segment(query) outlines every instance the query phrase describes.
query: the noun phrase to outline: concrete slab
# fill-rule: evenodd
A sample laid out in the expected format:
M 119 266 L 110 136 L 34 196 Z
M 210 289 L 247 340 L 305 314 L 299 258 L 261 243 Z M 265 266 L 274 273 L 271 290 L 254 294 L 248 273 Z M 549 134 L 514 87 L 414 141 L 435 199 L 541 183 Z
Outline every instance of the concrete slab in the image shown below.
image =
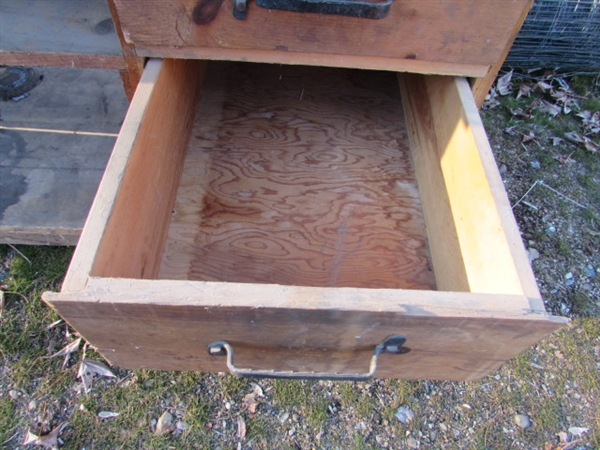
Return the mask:
M 110 70 L 42 68 L 45 77 L 43 82 L 31 92 L 29 97 L 19 102 L 0 102 L 0 243 L 75 245 L 84 223 L 128 106 L 118 72 Z

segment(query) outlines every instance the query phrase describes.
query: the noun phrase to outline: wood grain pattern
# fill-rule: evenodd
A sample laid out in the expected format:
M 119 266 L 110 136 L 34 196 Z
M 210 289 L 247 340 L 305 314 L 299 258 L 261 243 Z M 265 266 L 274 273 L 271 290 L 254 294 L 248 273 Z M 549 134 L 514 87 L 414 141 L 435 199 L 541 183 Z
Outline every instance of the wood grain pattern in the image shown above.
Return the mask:
M 499 174 L 476 106 L 466 79 L 410 74 L 401 74 L 399 79 L 410 131 L 410 137 L 423 205 L 438 288 L 442 290 L 464 290 L 468 292 L 526 294 L 537 305 L 532 309 L 539 309 L 540 298 Z
M 393 74 L 317 68 L 302 68 L 244 64 L 214 64 L 198 108 L 159 277 L 174 279 L 209 280 L 312 286 L 340 286 L 430 289 L 434 286 L 433 275 L 429 269 L 424 225 L 416 182 L 412 168 L 398 92 Z
M 328 371 L 342 373 L 365 372 L 373 347 L 390 334 L 401 333 L 407 336 L 410 353 L 403 355 L 387 355 L 381 358 L 377 377 L 473 380 L 481 377 L 560 326 L 566 320 L 526 311 L 527 299 L 522 296 L 476 295 L 468 293 L 342 288 L 310 288 L 229 283 L 103 279 L 91 278 L 85 290 L 75 294 L 45 294 L 45 298 L 114 364 L 130 368 L 225 371 L 224 359 L 207 356 L 206 347 L 215 340 L 225 339 L 234 346 L 238 366 L 266 369 Z
M 306 14 L 262 9 L 251 3 L 248 18 L 242 22 L 232 17 L 231 2 L 224 1 L 215 15 L 211 8 L 210 20 L 202 15 L 201 6 L 205 0 L 115 0 L 125 34 L 135 45 L 137 53 L 144 56 L 146 49 L 161 48 L 162 56 L 183 57 L 178 52 L 189 52 L 193 49 L 240 50 L 260 50 L 281 55 L 299 53 L 312 54 L 317 58 L 321 55 L 351 55 L 380 58 L 382 66 L 388 60 L 443 62 L 454 65 L 458 69 L 461 65 L 490 67 L 499 60 L 515 24 L 530 0 L 406 0 L 395 2 L 387 18 L 380 20 L 370 20 L 328 15 Z M 355 60 L 355 67 L 362 67 L 359 60 Z M 326 58 L 321 58 L 324 65 L 328 65 Z M 462 75 L 483 76 L 468 73 Z
M 0 14 L 2 18 L 0 29 L 0 64 L 14 65 L 59 66 L 86 68 L 105 68 L 121 69 L 126 66 L 114 31 L 99 35 L 93 30 L 97 23 L 112 18 L 105 0 L 87 0 L 83 2 L 67 0 L 21 0 L 0 2 Z
M 174 200 L 180 175 L 193 118 L 193 111 L 202 81 L 204 65 L 203 61 L 185 60 L 164 60 L 144 115 L 144 120 L 137 131 L 125 174 L 119 188 L 119 194 L 112 206 L 111 216 L 106 225 L 94 261 L 91 274 L 99 276 L 122 276 L 136 278 L 155 278 L 158 268 L 169 221 L 169 212 Z M 119 139 L 125 134 L 122 130 Z

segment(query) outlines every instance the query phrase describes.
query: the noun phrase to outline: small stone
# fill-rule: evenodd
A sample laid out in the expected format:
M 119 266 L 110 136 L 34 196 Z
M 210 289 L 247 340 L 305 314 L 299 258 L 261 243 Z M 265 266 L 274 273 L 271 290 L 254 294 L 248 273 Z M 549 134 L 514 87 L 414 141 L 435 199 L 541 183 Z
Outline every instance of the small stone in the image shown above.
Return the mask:
M 15 390 L 10 390 L 8 394 L 11 399 L 15 400 L 19 398 L 19 392 Z
M 288 434 L 290 437 L 295 435 L 296 430 L 294 429 L 296 428 L 291 428 L 288 432 Z
M 383 436 L 379 435 L 377 435 L 375 439 L 376 439 L 377 444 L 381 445 L 382 444 L 384 440 Z
M 284 412 L 279 418 L 279 422 L 282 424 L 284 424 L 289 418 L 289 414 L 288 412 Z
M 407 440 L 407 444 L 409 448 L 415 449 L 419 448 L 419 443 L 414 437 L 410 436 Z
M 540 254 L 538 250 L 534 248 L 529 248 L 528 251 L 529 261 L 532 262 L 539 258 L 540 256 Z
M 228 410 L 232 409 L 231 408 L 231 404 L 230 402 L 226 402 L 225 404 L 225 408 Z
M 500 175 L 501 174 L 505 174 L 508 170 L 507 166 L 505 164 L 501 164 L 499 168 Z
M 591 277 L 595 277 L 596 276 L 596 272 L 594 268 L 590 266 L 586 266 L 584 269 L 584 273 L 585 272 L 587 276 Z
M 531 426 L 531 422 L 530 418 L 526 415 L 522 414 L 516 414 L 514 417 L 514 422 L 515 420 L 516 425 L 523 429 L 527 429 Z
M 177 430 L 184 431 L 187 429 L 188 429 L 188 425 L 181 421 L 178 421 L 176 424 L 176 426 Z
M 431 431 L 430 435 L 430 439 L 431 441 L 435 441 L 437 437 L 437 433 L 434 429 L 433 431 Z
M 593 285 L 590 283 L 587 282 L 582 284 L 582 289 L 589 291 L 591 291 L 593 289 Z
M 440 423 L 439 426 L 440 429 L 445 432 L 448 428 L 446 424 L 444 423 Z
M 405 425 L 407 425 L 411 423 L 415 416 L 414 412 L 408 407 L 404 406 L 400 406 L 402 407 L 399 407 L 395 414 L 395 416 L 399 421 Z
M 565 279 L 572 279 L 573 277 L 573 276 L 572 272 L 567 272 L 569 273 L 565 274 Z
M 177 428 L 173 423 L 173 416 L 166 410 L 160 417 L 156 423 L 156 427 L 155 434 L 160 435 L 169 434 Z
M 28 404 L 28 408 L 29 410 L 33 410 L 37 408 L 37 401 L 35 400 L 31 400 Z M 81 406 L 83 406 L 82 404 Z
M 540 169 L 541 167 L 541 166 L 540 162 L 536 160 L 532 160 L 530 164 L 532 168 L 536 169 Z
M 546 228 L 546 232 L 551 233 L 552 233 L 556 232 L 556 228 L 553 226 L 548 226 L 550 227 Z
M 575 280 L 573 279 L 568 279 L 565 283 L 566 286 L 573 286 L 571 285 L 575 284 Z

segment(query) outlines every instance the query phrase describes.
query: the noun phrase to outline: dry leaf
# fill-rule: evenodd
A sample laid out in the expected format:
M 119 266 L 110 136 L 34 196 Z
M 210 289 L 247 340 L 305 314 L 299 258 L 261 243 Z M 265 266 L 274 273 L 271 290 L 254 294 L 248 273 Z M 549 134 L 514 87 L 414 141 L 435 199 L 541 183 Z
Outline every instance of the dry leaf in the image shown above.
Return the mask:
M 84 386 L 84 390 L 87 394 L 90 391 L 92 382 L 95 375 L 103 376 L 108 377 L 116 377 L 112 371 L 108 367 L 102 363 L 97 361 L 85 359 L 81 363 L 78 373 L 78 378 L 81 378 Z
M 264 396 L 262 388 L 258 384 L 254 384 L 254 391 L 244 396 L 243 403 L 249 412 L 251 414 L 255 414 L 257 410 L 259 403 L 258 399 Z
M 511 71 L 499 78 L 496 85 L 498 93 L 503 96 L 510 94 L 512 89 L 511 82 L 512 77 L 513 73 L 513 69 Z
M 588 432 L 590 428 L 586 427 L 571 427 L 567 430 L 574 436 L 580 436 Z
M 575 132 L 569 132 L 564 135 L 568 140 L 569 140 L 576 143 L 583 143 L 584 141 L 582 137 L 580 136 Z
M 172 422 L 174 417 L 166 410 L 160 417 L 157 422 L 156 426 L 155 435 L 161 435 L 168 434 L 174 431 L 176 427 Z
M 559 155 L 554 158 L 555 159 L 563 164 L 570 164 L 575 163 L 575 160 L 571 159 L 571 157 L 573 153 L 568 154 L 570 155 Z
M 557 146 L 561 144 L 564 140 L 564 139 L 557 137 L 552 137 L 552 144 L 553 146 Z
M 115 412 L 105 411 L 101 411 L 98 415 L 100 418 L 107 419 L 118 417 L 120 414 Z
M 584 136 L 584 147 L 589 151 L 593 153 L 597 153 L 600 152 L 600 146 L 594 142 L 589 138 L 586 136 Z
M 534 89 L 529 85 L 525 84 L 521 84 L 519 91 L 517 95 L 517 99 L 521 98 L 522 96 L 529 97 L 530 97 L 531 93 L 531 91 Z
M 523 134 L 522 137 L 522 143 L 534 142 L 539 144 L 539 140 L 538 139 L 533 131 L 529 131 L 529 132 L 527 135 Z
M 500 103 L 497 99 L 498 95 L 496 87 L 492 87 L 487 95 L 485 99 L 484 108 L 487 109 L 493 109 L 498 106 L 500 105 Z
M 561 113 L 561 108 L 557 105 L 551 103 L 544 100 L 541 100 L 541 104 L 538 109 L 543 112 L 550 114 L 553 118 Z
M 246 425 L 244 420 L 241 416 L 237 416 L 237 432 L 236 437 L 241 440 L 245 439 L 246 433 Z
M 545 93 L 551 90 L 552 90 L 552 85 L 542 81 L 536 82 L 535 89 L 540 92 Z
M 59 356 L 64 356 L 64 359 L 62 367 L 63 368 L 67 366 L 71 353 L 76 352 L 79 348 L 82 338 L 79 338 L 69 344 L 59 351 L 50 356 L 44 358 L 48 359 Z
M 529 119 L 533 116 L 529 113 L 524 111 L 523 109 L 519 108 L 513 109 L 509 108 L 510 111 L 513 116 L 518 117 L 524 119 Z
M 22 445 L 38 445 L 42 446 L 46 448 L 54 449 L 58 449 L 58 437 L 60 433 L 66 424 L 67 423 L 61 423 L 53 430 L 49 433 L 42 436 L 38 436 L 34 434 L 29 430 L 25 439 Z
M 51 329 L 57 326 L 58 325 L 60 325 L 63 321 L 62 319 L 58 319 L 58 320 L 52 323 L 45 328 L 46 331 Z

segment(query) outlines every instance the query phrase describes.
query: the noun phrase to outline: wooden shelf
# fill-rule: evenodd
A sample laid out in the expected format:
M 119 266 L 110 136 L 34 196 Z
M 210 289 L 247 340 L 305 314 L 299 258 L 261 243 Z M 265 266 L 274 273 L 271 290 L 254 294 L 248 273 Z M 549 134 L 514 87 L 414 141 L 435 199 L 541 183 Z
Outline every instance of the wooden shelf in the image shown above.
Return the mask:
M 126 65 L 116 31 L 105 28 L 99 32 L 95 31 L 96 25 L 112 17 L 106 0 L 3 0 L 0 4 L 0 64 L 11 65 L 42 66 L 58 66 L 84 68 L 125 69 Z

